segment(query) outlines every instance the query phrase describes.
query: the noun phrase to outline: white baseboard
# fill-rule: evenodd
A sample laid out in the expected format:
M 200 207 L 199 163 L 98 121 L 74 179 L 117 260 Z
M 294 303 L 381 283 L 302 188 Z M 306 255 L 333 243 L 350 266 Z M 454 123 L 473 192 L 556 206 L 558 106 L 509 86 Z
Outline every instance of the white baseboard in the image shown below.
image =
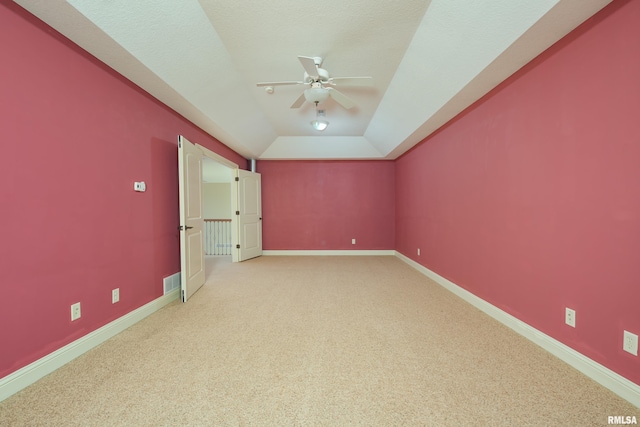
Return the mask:
M 549 352 L 624 399 L 640 408 L 640 386 L 587 357 L 562 343 L 516 318 L 434 272 L 396 251 L 397 257 L 437 283 L 490 316 Z
M 81 355 L 150 315 L 179 297 L 179 288 L 174 290 L 121 317 L 36 361 L 0 379 L 0 402 L 30 385 Z
M 353 256 L 394 256 L 397 252 L 394 250 L 264 250 L 262 255 L 269 256 Z

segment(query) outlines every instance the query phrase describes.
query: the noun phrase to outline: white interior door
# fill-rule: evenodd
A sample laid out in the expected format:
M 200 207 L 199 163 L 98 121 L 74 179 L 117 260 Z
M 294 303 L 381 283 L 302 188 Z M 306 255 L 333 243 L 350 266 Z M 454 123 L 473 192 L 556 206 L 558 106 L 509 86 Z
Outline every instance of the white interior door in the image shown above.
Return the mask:
M 238 261 L 242 261 L 262 255 L 262 222 L 261 199 L 261 174 L 239 169 L 236 169 L 237 174 L 235 180 L 237 196 L 236 204 L 237 208 L 236 214 L 238 227 L 237 242 L 236 248 Z
M 182 301 L 185 302 L 205 283 L 204 244 L 202 194 L 202 151 L 182 136 L 179 135 L 178 150 L 180 235 L 181 274 L 181 289 Z

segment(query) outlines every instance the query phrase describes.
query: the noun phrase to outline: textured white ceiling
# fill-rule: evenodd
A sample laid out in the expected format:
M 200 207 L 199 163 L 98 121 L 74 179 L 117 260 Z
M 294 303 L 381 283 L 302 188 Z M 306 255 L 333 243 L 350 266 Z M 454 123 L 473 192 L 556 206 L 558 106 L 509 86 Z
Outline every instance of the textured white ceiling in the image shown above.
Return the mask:
M 401 2 L 384 0 L 327 0 L 314 4 L 292 0 L 242 3 L 234 0 L 15 0 L 15 1 L 222 142 L 250 159 L 393 159 L 408 150 L 612 0 L 405 0 Z M 302 81 L 304 71 L 296 56 L 320 56 L 332 77 L 373 76 L 373 88 L 336 86 L 358 106 L 348 111 L 330 99 L 321 105 L 330 124 L 325 132 L 314 131 L 309 124 L 316 112 L 308 102 L 298 109 L 289 108 L 306 86 L 277 86 L 271 95 L 255 84 L 260 81 Z

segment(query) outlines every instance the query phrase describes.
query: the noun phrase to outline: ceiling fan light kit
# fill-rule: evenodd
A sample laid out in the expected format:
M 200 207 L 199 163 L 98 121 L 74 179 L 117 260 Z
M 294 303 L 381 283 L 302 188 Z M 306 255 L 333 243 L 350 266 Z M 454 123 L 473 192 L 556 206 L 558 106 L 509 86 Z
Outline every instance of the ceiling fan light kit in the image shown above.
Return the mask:
M 323 131 L 328 127 L 329 123 L 325 118 L 325 114 L 324 110 L 317 110 L 318 102 L 315 102 L 316 108 L 316 119 L 310 122 L 313 128 L 318 131 Z
M 329 122 L 325 120 L 315 120 L 311 122 L 311 124 L 314 129 L 318 131 L 324 131 L 328 126 Z
M 304 94 L 305 99 L 310 102 L 318 104 L 324 102 L 329 96 L 329 92 L 327 89 L 323 88 L 319 85 L 314 87 L 315 83 L 311 88 L 305 89 Z

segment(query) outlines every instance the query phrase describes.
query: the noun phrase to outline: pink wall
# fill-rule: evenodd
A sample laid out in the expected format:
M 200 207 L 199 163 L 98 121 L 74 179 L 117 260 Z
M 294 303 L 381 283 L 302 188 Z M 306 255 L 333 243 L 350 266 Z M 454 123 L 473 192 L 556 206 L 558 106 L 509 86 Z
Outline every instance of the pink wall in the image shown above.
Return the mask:
M 264 249 L 395 249 L 640 385 L 639 359 L 621 350 L 622 328 L 640 334 L 640 289 L 638 285 L 640 242 L 639 158 L 640 52 L 640 2 L 617 1 L 429 139 L 397 161 L 260 161 L 257 166 L 263 177 Z M 162 278 L 179 270 L 176 141 L 180 133 L 243 166 L 245 160 L 28 15 L 12 2 L 0 3 L 0 37 L 11 42 L 2 44 L 0 76 L 0 123 L 4 138 L 0 160 L 0 266 L 3 296 L 0 300 L 0 378 L 162 295 Z M 562 324 L 565 305 L 577 309 L 577 329 Z M 69 305 L 78 301 L 83 303 L 83 318 L 73 323 L 69 321 Z M 147 193 L 134 193 L 131 188 L 134 180 L 147 181 Z M 112 306 L 109 292 L 119 286 L 122 302 Z
M 263 214 L 263 249 L 270 250 L 369 250 L 375 249 L 390 250 L 394 248 L 394 217 L 395 167 L 392 161 L 259 161 L 257 167 L 262 176 Z M 356 238 L 356 245 L 351 244 L 351 238 Z
M 396 249 L 489 302 L 640 385 L 640 359 L 622 351 L 623 328 L 640 335 L 640 71 L 640 1 L 618 1 L 608 7 L 534 61 L 463 114 L 396 162 Z M 577 329 L 564 325 L 564 307 L 577 310 Z
M 0 56 L 0 126 L 3 138 L 0 160 L 0 269 L 2 277 L 2 296 L 0 300 L 0 378 L 162 295 L 162 278 L 179 271 L 177 156 L 177 135 L 182 134 L 245 167 L 246 160 L 212 138 L 64 39 L 10 1 L 0 5 L 0 37 L 3 41 Z M 70 319 L 70 304 L 82 302 L 82 318 L 72 323 Z M 147 181 L 147 193 L 135 193 L 131 188 L 136 180 Z M 111 289 L 120 287 L 120 303 L 111 305 Z

